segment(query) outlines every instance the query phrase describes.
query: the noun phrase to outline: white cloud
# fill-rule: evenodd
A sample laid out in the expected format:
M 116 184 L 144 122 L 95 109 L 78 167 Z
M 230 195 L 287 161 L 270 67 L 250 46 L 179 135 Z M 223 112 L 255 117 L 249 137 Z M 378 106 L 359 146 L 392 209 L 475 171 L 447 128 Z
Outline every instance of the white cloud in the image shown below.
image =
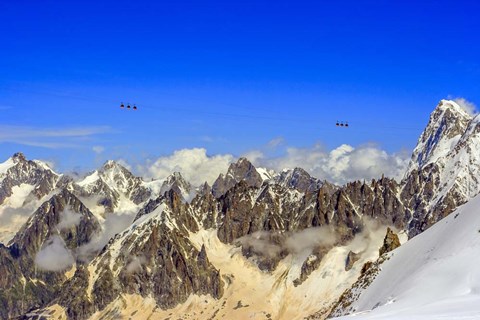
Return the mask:
M 366 179 L 379 178 L 383 174 L 388 177 L 401 179 L 409 162 L 410 154 L 406 152 L 392 153 L 388 153 L 372 144 L 362 146 L 355 148 L 349 145 L 344 144 L 330 151 L 325 150 L 319 143 L 309 148 L 298 148 L 290 147 L 286 149 L 286 153 L 282 156 L 274 158 L 269 158 L 263 154 L 253 153 L 255 156 L 252 161 L 254 165 L 264 167 L 278 171 L 300 167 L 304 169 L 312 175 L 317 178 L 338 184 L 344 184 L 350 181 Z
M 102 146 L 93 146 L 92 149 L 96 154 L 100 154 L 104 152 L 105 150 L 106 149 Z
M 69 229 L 72 227 L 79 225 L 82 217 L 82 215 L 71 210 L 65 209 L 60 215 L 60 221 L 57 227 L 60 230 Z
M 337 236 L 333 230 L 328 227 L 313 227 L 298 232 L 276 233 L 274 232 L 260 231 L 247 235 L 236 240 L 245 248 L 249 248 L 253 252 L 262 256 L 273 257 L 278 256 L 283 251 L 293 254 L 309 254 L 316 248 L 324 246 L 332 246 L 337 240 Z
M 453 100 L 457 103 L 457 104 L 465 110 L 468 114 L 472 115 L 476 115 L 478 112 L 478 110 L 475 104 L 469 101 L 464 98 L 460 97 Z
M 206 181 L 211 184 L 215 181 L 219 174 L 227 171 L 229 164 L 236 160 L 231 154 L 208 156 L 205 148 L 195 148 L 191 149 L 184 149 L 176 151 L 170 156 L 161 157 L 154 161 L 139 167 L 139 171 L 148 178 L 162 179 L 174 172 L 180 172 L 184 178 L 195 186 L 199 186 Z
M 133 273 L 138 272 L 142 270 L 142 266 L 147 262 L 146 258 L 143 256 L 133 256 L 130 261 L 126 268 L 127 273 Z
M 410 159 L 410 153 L 405 151 L 394 153 L 389 153 L 373 144 L 369 144 L 356 147 L 344 144 L 330 151 L 326 150 L 321 144 L 316 144 L 311 147 L 305 148 L 286 147 L 283 156 L 270 157 L 267 153 L 259 150 L 252 150 L 242 155 L 248 159 L 256 166 L 274 170 L 278 172 L 284 169 L 303 168 L 313 176 L 319 179 L 342 185 L 350 181 L 379 178 L 384 175 L 398 180 L 402 178 Z M 236 157 L 229 154 L 208 156 L 205 148 L 176 150 L 172 155 L 161 157 L 154 161 L 147 161 L 147 164 L 138 167 L 139 174 L 147 178 L 163 179 L 177 170 L 179 172 L 196 187 L 206 181 L 211 184 L 215 181 L 219 174 L 227 171 L 229 164 L 236 161 Z
M 88 243 L 79 247 L 76 251 L 78 259 L 85 262 L 89 261 L 107 244 L 110 239 L 120 232 L 131 226 L 136 214 L 135 210 L 128 212 L 118 212 L 114 214 L 107 215 L 101 232 L 91 239 L 93 240 Z M 93 196 L 92 199 L 84 199 L 90 201 L 95 198 Z
M 62 271 L 70 268 L 75 262 L 74 258 L 70 251 L 66 247 L 64 241 L 58 236 L 53 236 L 48 240 L 47 240 L 43 247 L 37 254 L 35 258 L 35 264 L 41 269 L 51 271 Z

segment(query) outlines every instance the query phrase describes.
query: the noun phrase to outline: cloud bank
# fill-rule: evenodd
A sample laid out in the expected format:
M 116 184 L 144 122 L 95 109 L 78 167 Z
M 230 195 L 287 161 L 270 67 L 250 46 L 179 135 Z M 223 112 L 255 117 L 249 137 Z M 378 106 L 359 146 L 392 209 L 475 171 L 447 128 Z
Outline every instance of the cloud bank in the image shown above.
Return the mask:
M 211 185 L 220 173 L 227 171 L 229 164 L 236 160 L 231 154 L 209 156 L 206 149 L 202 148 L 194 148 L 192 149 L 184 149 L 176 151 L 170 156 L 161 157 L 153 161 L 147 161 L 147 165 L 139 166 L 138 171 L 144 176 L 148 178 L 162 179 L 174 172 L 180 172 L 184 178 L 195 186 L 199 186 L 206 181 Z
M 254 253 L 262 256 L 266 256 L 271 258 L 278 256 L 281 252 L 285 252 L 288 254 L 303 254 L 310 255 L 315 248 L 324 246 L 328 247 L 334 244 L 337 240 L 337 236 L 331 228 L 327 227 L 314 227 L 295 232 L 281 234 L 273 232 L 259 231 L 249 235 L 237 239 L 237 242 Z
M 330 151 L 325 150 L 321 145 L 317 144 L 309 148 L 299 148 L 289 147 L 284 155 L 274 158 L 270 158 L 262 154 L 256 154 L 253 161 L 254 165 L 264 167 L 278 171 L 300 167 L 304 169 L 316 178 L 342 185 L 350 181 L 357 180 L 379 178 L 383 174 L 392 178 L 401 179 L 405 171 L 410 159 L 410 153 L 406 152 L 389 153 L 372 144 L 363 145 L 356 148 L 346 144 L 344 144 Z
M 350 181 L 379 178 L 383 175 L 400 180 L 402 178 L 410 159 L 410 152 L 404 151 L 393 153 L 389 153 L 374 144 L 368 144 L 357 147 L 344 144 L 332 150 L 328 151 L 319 144 L 315 144 L 311 147 L 306 148 L 286 147 L 282 155 L 271 158 L 267 153 L 260 150 L 252 150 L 242 155 L 248 159 L 257 167 L 263 167 L 279 172 L 284 169 L 303 168 L 313 176 L 319 179 L 342 185 Z M 175 171 L 179 172 L 196 187 L 206 181 L 211 185 L 220 173 L 225 173 L 230 163 L 235 162 L 237 158 L 229 154 L 209 156 L 204 148 L 176 150 L 172 155 L 158 158 L 138 167 L 139 173 L 147 178 L 163 179 Z M 278 145 L 284 141 L 276 138 L 273 145 Z

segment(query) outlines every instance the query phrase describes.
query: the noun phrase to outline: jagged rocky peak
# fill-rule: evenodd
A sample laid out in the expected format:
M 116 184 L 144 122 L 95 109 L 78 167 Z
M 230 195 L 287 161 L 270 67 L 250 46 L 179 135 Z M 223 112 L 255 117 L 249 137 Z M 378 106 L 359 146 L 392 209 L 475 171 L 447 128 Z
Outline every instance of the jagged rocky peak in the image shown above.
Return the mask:
M 241 157 L 236 163 L 232 163 L 229 167 L 226 175 L 221 174 L 214 183 L 212 187 L 212 191 L 215 197 L 220 197 L 239 182 L 243 180 L 250 186 L 260 187 L 262 185 L 263 181 L 262 177 L 253 164 L 245 158 Z
M 201 185 L 198 189 L 198 193 L 201 197 L 202 196 L 206 195 L 212 192 L 212 187 L 207 183 L 209 182 L 205 182 L 205 183 Z
M 419 139 L 416 147 L 413 152 L 411 162 L 406 174 L 408 175 L 412 170 L 421 168 L 428 164 L 436 161 L 447 154 L 457 144 L 461 137 L 465 132 L 472 118 L 467 112 L 454 101 L 448 100 L 441 100 L 433 112 L 431 113 L 429 122 Z
M 59 176 L 43 162 L 38 160 L 27 160 L 23 153 L 16 153 L 6 161 L 0 164 L 0 205 L 4 202 L 6 198 L 12 196 L 14 187 L 18 187 L 22 185 L 28 185 L 33 186 L 31 193 L 37 198 L 39 199 L 50 192 L 55 189 Z
M 479 116 L 474 117 L 453 101 L 443 99 L 431 115 L 430 120 L 416 147 L 402 184 L 402 196 L 405 204 L 412 209 L 414 215 L 408 227 L 410 237 L 414 236 L 428 228 L 433 224 L 449 214 L 458 206 L 464 203 L 480 192 L 480 133 Z
M 298 168 L 288 170 L 284 170 L 274 178 L 275 183 L 279 184 L 287 188 L 292 188 L 297 190 L 301 192 L 312 192 L 318 190 L 321 185 L 320 181 L 309 174 L 304 169 L 296 167 Z
M 146 187 L 142 179 L 133 175 L 127 168 L 115 161 L 111 160 L 105 162 L 101 168 L 90 173 L 81 180 L 76 183 L 76 193 L 84 197 L 93 196 L 101 196 L 97 204 L 104 206 L 107 212 L 113 212 L 120 204 L 121 198 L 128 199 L 137 205 L 147 200 L 152 195 L 152 190 Z
M 27 160 L 25 156 L 22 152 L 19 152 L 15 153 L 12 157 L 13 162 L 16 163 L 24 161 L 28 161 Z
M 128 186 L 128 181 L 136 177 L 126 168 L 117 162 L 112 160 L 107 160 L 99 171 L 99 173 L 103 178 L 107 184 L 112 185 L 120 189 L 126 189 Z
M 20 249 L 25 251 L 32 255 L 32 253 L 36 253 L 47 238 L 54 234 L 60 233 L 67 243 L 73 247 L 75 247 L 88 242 L 94 234 L 100 231 L 100 226 L 97 220 L 84 204 L 72 193 L 66 189 L 62 189 L 60 192 L 52 196 L 49 200 L 45 202 L 32 214 L 27 222 L 11 241 L 9 245 L 15 245 Z
M 180 172 L 174 172 L 165 179 L 163 183 L 161 188 L 160 195 L 162 195 L 166 192 L 173 190 L 179 195 L 183 196 L 183 199 L 188 201 L 191 198 L 193 189 L 191 185 L 188 181 L 184 179 Z

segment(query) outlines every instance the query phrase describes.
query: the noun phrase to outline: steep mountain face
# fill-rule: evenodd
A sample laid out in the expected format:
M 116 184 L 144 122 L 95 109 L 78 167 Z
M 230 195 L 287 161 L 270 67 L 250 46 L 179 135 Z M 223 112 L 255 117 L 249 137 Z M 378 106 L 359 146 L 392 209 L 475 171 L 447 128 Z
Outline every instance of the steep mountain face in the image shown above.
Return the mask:
M 304 169 L 300 168 L 296 168 L 292 170 L 284 170 L 275 177 L 274 178 L 275 183 L 287 188 L 293 188 L 302 193 L 313 192 L 319 189 L 322 183 L 317 179 L 310 176 Z
M 60 177 L 43 163 L 39 161 L 35 161 L 27 160 L 22 153 L 16 153 L 4 163 L 0 165 L 0 205 L 3 204 L 6 199 L 12 195 L 14 187 L 18 187 L 24 185 L 30 185 L 34 188 L 30 192 L 39 199 L 53 190 L 59 178 Z
M 181 196 L 172 188 L 166 194 L 151 202 L 137 216 L 131 227 L 113 238 L 89 267 L 78 272 L 65 286 L 71 288 L 77 283 L 74 296 L 68 291 L 63 290 L 56 302 L 64 307 L 68 316 L 77 319 L 85 319 L 98 310 L 102 310 L 109 304 L 127 294 L 139 294 L 143 297 L 153 297 L 160 308 L 169 309 L 185 301 L 191 294 L 204 295 L 208 294 L 215 298 L 220 298 L 223 293 L 223 283 L 218 270 L 213 267 L 209 261 L 204 248 L 199 251 L 192 245 L 188 237 L 190 231 L 199 231 L 189 205 L 183 202 Z
M 125 205 L 125 201 L 129 202 L 133 205 L 137 205 L 147 200 L 151 196 L 152 192 L 151 188 L 148 188 L 141 178 L 135 176 L 123 166 L 114 161 L 107 161 L 100 170 L 95 171 L 80 181 L 70 186 L 75 193 L 82 197 L 91 197 L 93 196 L 97 198 L 97 205 L 104 207 L 106 213 L 112 213 L 122 205 Z
M 0 243 L 7 243 L 16 233 L 27 219 L 56 187 L 62 176 L 58 175 L 49 168 L 45 163 L 36 160 L 32 161 L 26 159 L 22 153 L 17 153 L 3 163 L 0 163 Z
M 221 174 L 214 183 L 212 187 L 212 192 L 214 196 L 218 198 L 224 194 L 238 183 L 241 181 L 245 181 L 248 186 L 256 187 L 260 187 L 263 181 L 262 177 L 253 165 L 245 158 L 240 158 L 237 162 L 230 165 L 226 175 Z
M 407 206 L 415 213 L 410 222 L 408 228 L 411 237 L 420 233 L 450 213 L 457 207 L 480 192 L 480 116 L 473 117 L 468 114 L 454 101 L 442 100 L 435 110 L 431 114 L 429 123 L 420 138 L 413 154 L 403 182 L 402 198 L 406 201 Z
M 95 234 L 100 231 L 100 225 L 91 212 L 69 191 L 63 190 L 44 203 L 33 214 L 22 228 L 10 242 L 8 247 L 0 246 L 0 264 L 4 281 L 0 281 L 0 305 L 9 306 L 0 309 L 0 317 L 5 319 L 20 315 L 33 308 L 41 307 L 50 301 L 56 296 L 61 285 L 66 279 L 65 271 L 72 268 L 75 263 L 75 252 L 77 248 L 89 242 Z
M 182 196 L 185 201 L 190 201 L 194 192 L 193 188 L 189 182 L 187 182 L 179 172 L 175 172 L 167 177 L 162 184 L 159 194 L 161 195 L 170 190 L 174 190 L 177 194 Z

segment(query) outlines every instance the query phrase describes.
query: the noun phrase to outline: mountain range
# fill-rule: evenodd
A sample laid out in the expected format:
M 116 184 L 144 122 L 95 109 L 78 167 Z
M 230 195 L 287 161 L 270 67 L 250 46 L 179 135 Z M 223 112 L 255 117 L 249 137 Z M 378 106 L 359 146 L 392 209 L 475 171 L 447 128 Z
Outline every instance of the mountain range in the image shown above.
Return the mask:
M 178 171 L 161 180 L 144 181 L 115 161 L 108 161 L 99 169 L 79 179 L 55 172 L 44 162 L 28 159 L 18 152 L 0 165 L 0 275 L 0 319 L 111 319 L 115 318 L 152 319 L 322 319 L 370 310 L 399 303 L 408 304 L 413 300 L 397 298 L 420 283 L 422 274 L 413 272 L 423 264 L 431 266 L 416 255 L 444 256 L 456 246 L 476 244 L 472 235 L 461 237 L 462 226 L 475 222 L 475 196 L 480 193 L 480 117 L 468 114 L 454 101 L 442 100 L 433 111 L 412 155 L 411 161 L 401 182 L 384 176 L 371 181 L 353 181 L 341 186 L 317 179 L 301 168 L 288 169 L 278 173 L 254 166 L 247 158 L 240 158 L 211 184 L 191 185 Z M 433 245 L 449 236 L 445 223 L 453 227 L 452 247 Z M 396 281 L 395 290 L 387 290 L 388 278 Z M 444 262 L 445 268 L 453 265 L 460 269 L 465 266 Z M 397 285 L 407 278 L 411 286 Z M 471 282 L 480 285 L 478 276 Z M 448 292 L 448 283 L 440 288 Z

